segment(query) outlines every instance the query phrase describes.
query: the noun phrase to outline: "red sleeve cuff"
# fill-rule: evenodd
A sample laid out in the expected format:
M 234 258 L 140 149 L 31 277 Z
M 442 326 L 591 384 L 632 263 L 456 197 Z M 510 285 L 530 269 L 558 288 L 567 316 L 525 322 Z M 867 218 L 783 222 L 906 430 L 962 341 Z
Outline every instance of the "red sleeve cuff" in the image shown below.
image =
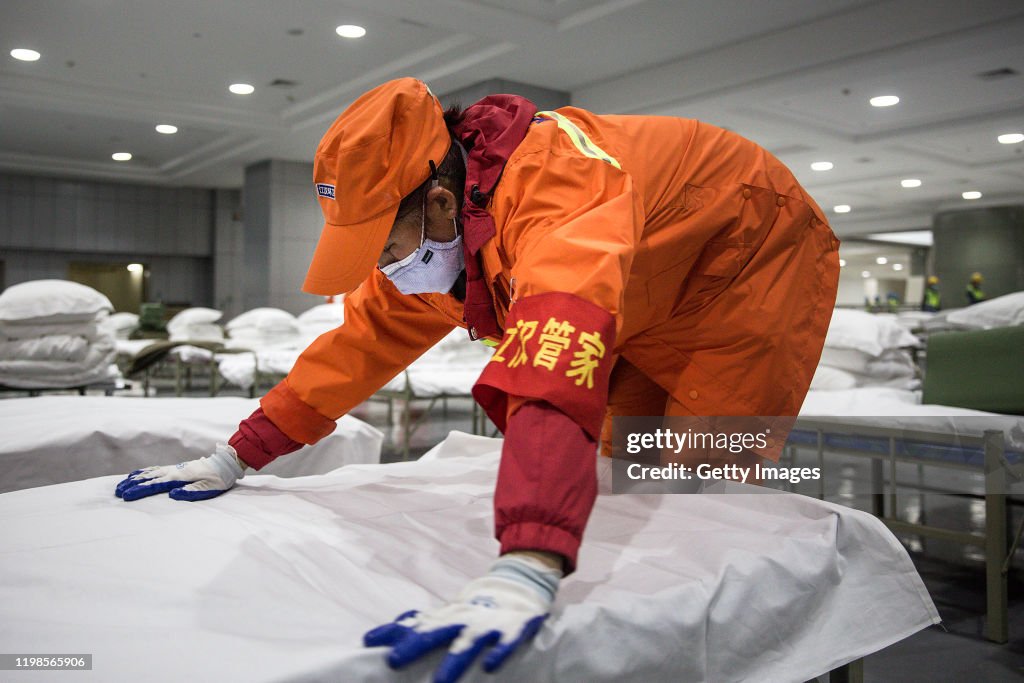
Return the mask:
M 259 407 L 251 416 L 241 422 L 238 429 L 229 442 L 244 463 L 257 470 L 261 469 L 279 456 L 299 450 L 304 444 L 292 440 L 279 429 Z
M 565 561 L 563 571 L 566 576 L 575 571 L 580 539 L 568 532 L 558 527 L 534 522 L 522 522 L 509 525 L 504 528 L 500 540 L 501 546 L 500 553 L 504 554 L 513 551 L 521 550 L 544 551 L 554 553 L 563 557 Z
M 336 429 L 336 421 L 322 415 L 300 398 L 288 385 L 285 380 L 278 384 L 260 400 L 261 407 L 276 427 L 290 438 L 304 444 L 313 444 Z

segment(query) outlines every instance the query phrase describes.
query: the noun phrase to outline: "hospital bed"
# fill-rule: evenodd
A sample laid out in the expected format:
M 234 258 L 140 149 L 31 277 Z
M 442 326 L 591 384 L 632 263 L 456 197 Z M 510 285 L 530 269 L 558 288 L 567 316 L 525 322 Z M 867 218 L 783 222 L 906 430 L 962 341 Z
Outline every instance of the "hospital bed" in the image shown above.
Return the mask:
M 830 493 L 851 500 L 861 494 L 868 502 L 871 512 L 901 535 L 944 540 L 981 549 L 986 571 L 986 637 L 994 642 L 1007 643 L 1007 576 L 1024 524 L 1017 529 L 1013 543 L 1008 542 L 1009 508 L 1024 501 L 1024 417 L 996 414 L 957 407 L 917 403 L 915 393 L 886 389 L 858 389 L 842 391 L 809 392 L 786 448 L 785 460 L 793 466 L 839 464 L 854 459 L 869 463 L 867 479 L 844 492 L 826 491 L 824 479 L 798 490 L 823 498 Z M 983 501 L 984 517 L 978 530 L 968 532 L 930 524 L 923 503 L 915 520 L 900 517 L 899 492 L 913 491 L 913 495 L 940 494 Z
M 200 504 L 183 504 L 161 495 L 128 504 L 112 496 L 117 477 L 106 477 L 1 495 L 0 652 L 91 653 L 92 671 L 11 673 L 10 681 L 109 681 L 144 674 L 148 681 L 215 680 L 276 681 L 427 681 L 441 658 L 438 653 L 398 674 L 385 668 L 383 650 L 362 648 L 361 634 L 408 609 L 433 607 L 487 570 L 499 547 L 492 537 L 492 494 L 501 442 L 455 433 L 420 461 L 346 467 L 326 475 L 306 478 L 247 477 L 230 493 Z M 793 494 L 609 495 L 609 462 L 599 458 L 600 491 L 581 551 L 578 571 L 563 582 L 552 615 L 534 641 L 493 676 L 474 669 L 465 681 L 673 681 L 804 681 L 841 668 L 939 622 L 939 616 L 905 550 L 879 521 L 863 512 Z M 743 494 L 759 489 L 735 485 Z
M 473 433 L 482 433 L 486 424 L 485 416 L 471 398 L 471 390 L 491 355 L 490 349 L 480 343 L 468 341 L 465 330 L 457 329 L 384 385 L 370 399 L 387 404 L 387 425 L 394 425 L 397 408 L 400 432 L 398 438 L 403 456 L 408 460 L 412 435 L 423 422 L 439 405 L 446 416 L 450 399 L 466 399 L 472 404 Z M 303 348 L 270 348 L 227 356 L 217 355 L 216 363 L 222 382 L 248 390 L 251 396 L 260 395 L 282 379 L 291 369 Z M 175 350 L 188 359 L 189 346 Z M 198 359 L 202 358 L 201 354 L 191 353 Z
M 393 424 L 396 403 L 399 409 L 400 429 L 400 447 L 405 459 L 409 459 L 411 439 L 416 430 L 438 405 L 442 406 L 443 415 L 447 415 L 449 399 L 466 399 L 470 401 L 472 410 L 472 431 L 476 434 L 483 434 L 486 424 L 486 417 L 472 397 L 471 390 L 482 371 L 484 363 L 473 362 L 451 365 L 417 362 L 394 378 L 370 399 L 384 401 L 388 404 L 387 424 Z M 417 405 L 422 407 L 418 416 L 414 416 L 414 409 Z
M 139 397 L 67 396 L 44 396 L 36 398 L 18 398 L 0 401 L 0 492 L 84 479 L 104 475 L 124 474 L 144 466 L 172 464 L 209 455 L 217 442 L 225 442 L 236 430 L 239 422 L 257 409 L 258 401 L 236 397 L 147 399 Z M 286 477 L 325 473 L 343 465 L 379 462 L 383 435 L 372 426 L 347 415 L 339 420 L 336 430 L 316 444 L 280 458 L 262 471 Z

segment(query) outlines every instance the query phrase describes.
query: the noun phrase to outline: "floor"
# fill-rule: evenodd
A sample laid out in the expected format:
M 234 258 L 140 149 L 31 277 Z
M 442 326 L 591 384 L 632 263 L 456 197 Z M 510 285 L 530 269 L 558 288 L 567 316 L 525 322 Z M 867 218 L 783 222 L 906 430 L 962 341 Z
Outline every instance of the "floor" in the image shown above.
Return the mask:
M 1010 609 L 1009 618 L 1010 641 L 1003 645 L 992 644 L 983 637 L 985 599 L 984 570 L 977 552 L 954 544 L 909 537 L 903 540 L 943 619 L 942 625 L 929 628 L 865 659 L 864 681 L 871 683 L 936 683 L 947 682 L 995 683 L 1024 680 L 1024 551 L 1018 551 L 1009 578 Z M 446 411 L 438 404 L 413 432 L 409 447 L 409 458 L 418 458 L 453 430 L 472 432 L 471 403 L 466 399 L 450 399 Z M 978 502 L 933 496 L 924 501 L 918 496 L 908 496 L 900 502 L 902 512 L 912 517 L 926 511 L 932 524 L 941 517 L 943 524 L 969 530 L 978 523 Z M 385 435 L 382 462 L 401 461 L 405 456 L 402 441 L 403 431 L 397 410 L 389 423 L 387 405 L 370 402 L 357 407 L 351 414 L 381 429 Z M 423 405 L 413 405 L 413 420 L 423 416 Z M 1013 520 L 1013 532 L 1024 513 L 1018 510 Z M 197 396 L 206 395 L 203 389 L 197 388 L 187 393 Z M 245 395 L 228 389 L 221 395 Z M 827 675 L 817 680 L 826 683 Z

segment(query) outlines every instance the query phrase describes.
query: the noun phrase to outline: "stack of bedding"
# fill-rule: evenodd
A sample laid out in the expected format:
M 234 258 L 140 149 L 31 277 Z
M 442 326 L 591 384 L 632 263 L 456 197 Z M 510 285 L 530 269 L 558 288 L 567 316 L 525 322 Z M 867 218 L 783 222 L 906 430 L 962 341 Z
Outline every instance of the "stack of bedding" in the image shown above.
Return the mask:
M 344 307 L 342 302 L 317 305 L 297 316 L 297 321 L 300 327 L 302 335 L 307 345 L 322 334 L 339 327 L 344 322 Z
M 114 336 L 103 323 L 113 308 L 106 296 L 91 288 L 74 282 L 57 280 L 38 280 L 11 286 L 0 295 L 0 385 L 21 388 L 71 388 L 115 379 L 119 374 L 114 361 L 116 354 Z
M 300 326 L 295 316 L 288 312 L 277 308 L 261 307 L 244 312 L 227 323 L 225 327 L 229 336 L 227 346 L 231 348 L 257 349 L 278 348 L 292 348 L 302 346 L 303 337 Z
M 170 341 L 189 341 L 222 342 L 224 338 L 223 329 L 215 323 L 222 317 L 222 311 L 203 307 L 191 307 L 183 310 L 176 314 L 166 325 Z
M 946 316 L 946 320 L 951 324 L 963 329 L 991 329 L 1024 325 L 1024 291 L 1009 294 L 978 303 L 968 307 L 949 312 Z
M 469 395 L 472 387 L 493 355 L 493 349 L 479 341 L 471 341 L 465 329 L 457 327 L 411 364 L 405 372 L 400 373 L 382 388 L 387 391 L 411 391 L 414 396 L 421 397 Z
M 872 314 L 862 311 L 838 308 L 834 311 L 819 364 L 811 384 L 811 390 L 840 390 L 858 387 L 885 387 L 912 390 L 920 387 L 917 370 L 909 349 L 919 346 L 921 341 L 896 320 L 895 316 Z
M 129 340 L 133 332 L 139 328 L 139 317 L 137 314 L 128 312 L 119 312 L 108 316 L 101 321 L 101 327 L 109 332 L 116 340 L 120 341 Z

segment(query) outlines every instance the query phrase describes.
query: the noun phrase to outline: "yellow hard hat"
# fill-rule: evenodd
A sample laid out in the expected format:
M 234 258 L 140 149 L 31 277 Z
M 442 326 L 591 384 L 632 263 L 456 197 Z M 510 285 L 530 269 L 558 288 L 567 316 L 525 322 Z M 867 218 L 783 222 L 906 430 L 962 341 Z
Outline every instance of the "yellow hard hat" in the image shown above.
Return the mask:
M 979 272 L 974 272 L 971 276 L 971 281 L 974 282 L 982 282 L 983 280 L 982 274 Z
M 939 279 L 937 276 L 933 275 L 927 278 L 927 284 L 930 285 L 936 285 L 939 283 Z

